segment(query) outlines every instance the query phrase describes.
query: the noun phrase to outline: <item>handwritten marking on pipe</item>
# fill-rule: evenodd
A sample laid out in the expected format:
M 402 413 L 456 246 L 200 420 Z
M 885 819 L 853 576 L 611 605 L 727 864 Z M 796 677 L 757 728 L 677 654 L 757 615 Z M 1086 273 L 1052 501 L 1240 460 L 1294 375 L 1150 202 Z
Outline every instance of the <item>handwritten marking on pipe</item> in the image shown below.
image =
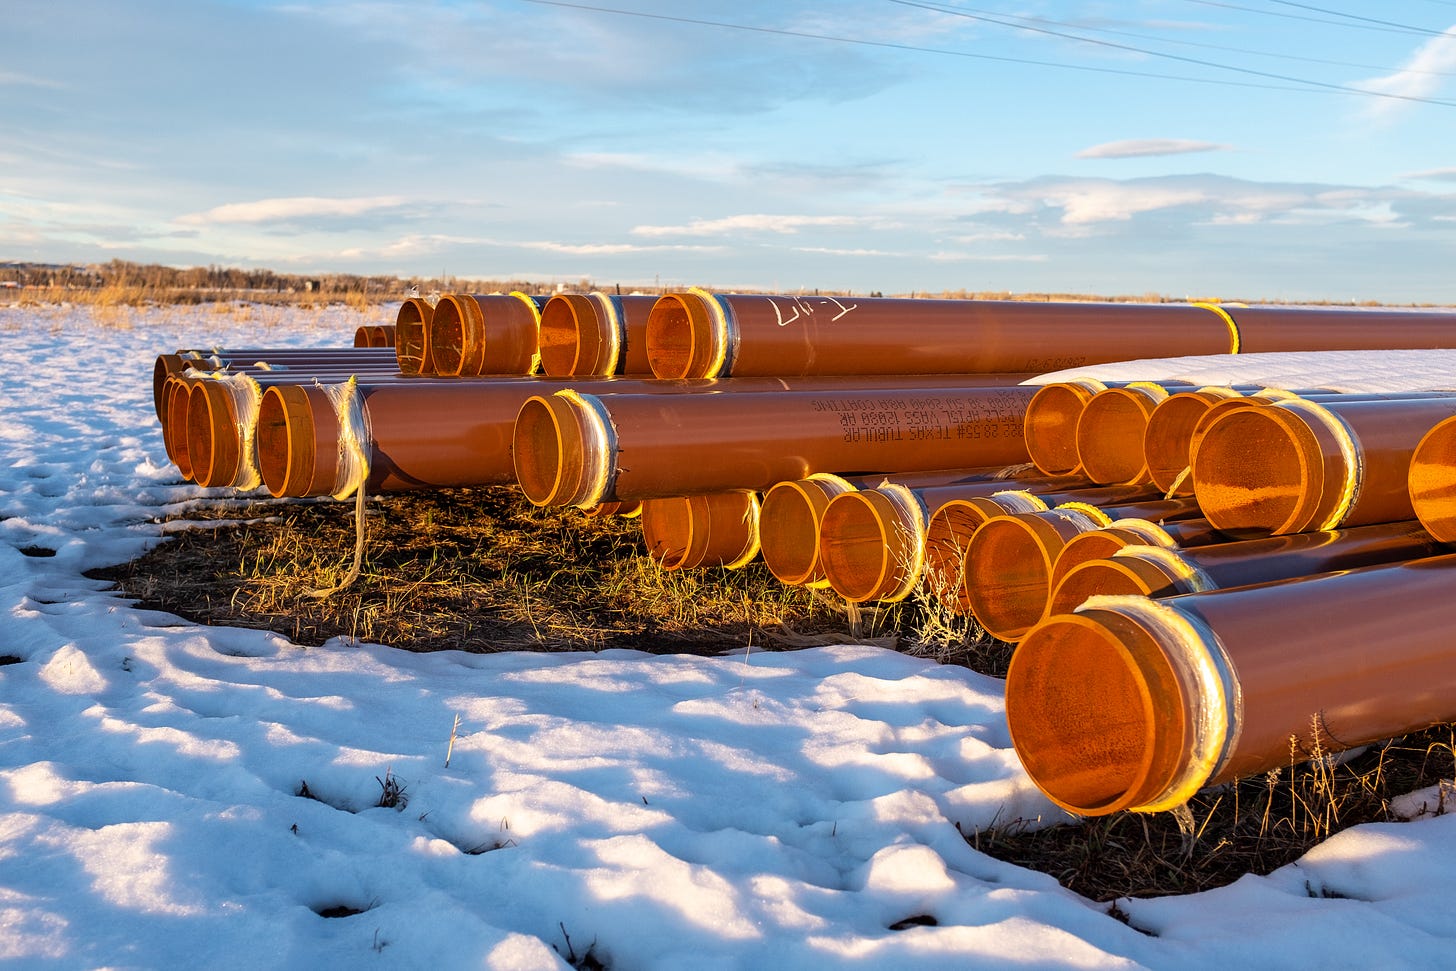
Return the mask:
M 778 305 L 781 298 L 773 297 L 768 300 L 775 313 L 777 326 L 785 327 L 802 317 L 812 316 L 816 309 L 814 304 L 798 297 L 782 298 L 788 301 L 792 316 L 785 317 L 784 310 Z M 839 311 L 830 318 L 831 322 L 837 321 L 858 307 L 858 303 L 847 305 L 833 297 L 814 298 L 822 305 L 832 304 Z

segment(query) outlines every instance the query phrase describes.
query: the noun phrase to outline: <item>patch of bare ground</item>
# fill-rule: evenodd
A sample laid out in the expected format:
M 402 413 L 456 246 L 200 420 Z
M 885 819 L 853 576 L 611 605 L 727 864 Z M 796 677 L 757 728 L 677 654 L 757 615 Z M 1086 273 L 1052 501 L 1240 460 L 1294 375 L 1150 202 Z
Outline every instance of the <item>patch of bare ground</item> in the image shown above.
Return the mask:
M 880 644 L 1002 678 L 1012 649 L 921 596 L 900 604 L 853 608 L 815 591 L 783 586 L 759 563 L 740 570 L 666 571 L 647 556 L 636 520 L 533 507 L 514 487 L 392 494 L 367 502 L 367 549 L 359 581 L 324 600 L 306 592 L 338 583 L 351 566 L 355 540 L 354 503 L 328 500 L 229 500 L 203 505 L 165 521 L 172 538 L 135 562 L 90 574 L 113 581 L 140 604 L 200 623 L 270 629 L 308 646 L 336 638 L 383 643 L 414 651 L 592 650 L 630 648 L 656 653 L 722 654 L 752 646 L 773 649 L 848 642 Z M 1125 920 L 1118 899 L 1203 891 L 1288 864 L 1334 833 L 1355 824 L 1393 819 L 1392 799 L 1452 778 L 1456 729 L 1446 726 L 1370 748 L 1349 759 L 1294 760 L 1283 771 L 1203 791 L 1180 813 L 1123 813 L 1061 825 L 1011 819 L 965 837 L 991 856 L 1047 873 Z M 1338 896 L 1338 888 L 1309 886 L 1312 896 Z M 1445 812 L 1444 798 L 1430 811 Z

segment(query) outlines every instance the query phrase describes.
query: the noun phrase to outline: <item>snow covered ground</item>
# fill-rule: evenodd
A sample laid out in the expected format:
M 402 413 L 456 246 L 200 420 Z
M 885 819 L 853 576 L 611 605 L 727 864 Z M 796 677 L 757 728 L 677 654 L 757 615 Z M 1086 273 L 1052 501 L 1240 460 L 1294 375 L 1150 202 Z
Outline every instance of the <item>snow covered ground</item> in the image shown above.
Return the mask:
M 1042 875 L 978 854 L 960 833 L 1013 819 L 1056 816 L 1022 773 L 1006 735 L 1000 681 L 864 645 L 704 658 L 634 654 L 411 654 L 376 645 L 302 648 L 273 633 L 195 626 L 131 606 L 82 571 L 126 561 L 162 540 L 157 513 L 209 498 L 178 479 L 166 460 L 150 399 L 154 355 L 190 345 L 349 344 L 359 317 L 351 312 L 252 308 L 242 317 L 202 310 L 0 309 L 0 655 L 21 659 L 0 667 L 0 961 L 21 968 L 559 967 L 585 954 L 615 969 L 1058 967 L 1450 967 L 1456 938 L 1456 817 L 1362 826 L 1333 837 L 1293 866 L 1196 896 L 1119 902 L 1132 927 Z M 1454 373 L 1452 357 L 1422 352 L 1398 366 L 1406 379 L 1414 367 Z M 385 781 L 404 790 L 399 808 L 378 807 Z M 1363 379 L 1374 365 L 1368 354 L 1349 363 Z

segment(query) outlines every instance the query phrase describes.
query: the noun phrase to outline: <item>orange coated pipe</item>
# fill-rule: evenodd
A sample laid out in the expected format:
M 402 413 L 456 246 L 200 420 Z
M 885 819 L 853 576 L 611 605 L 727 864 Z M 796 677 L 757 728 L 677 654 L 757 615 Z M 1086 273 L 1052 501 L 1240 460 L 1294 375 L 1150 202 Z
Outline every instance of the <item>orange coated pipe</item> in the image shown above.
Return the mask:
M 834 497 L 824 512 L 821 526 L 819 557 L 830 587 L 850 602 L 900 601 L 913 592 L 922 579 L 929 579 L 933 590 L 946 582 L 940 561 L 932 575 L 926 569 L 930 516 L 952 502 L 969 503 L 979 497 L 991 504 L 1000 500 L 1010 512 L 1047 508 L 1047 496 L 1033 497 L 1032 492 L 1106 500 L 1151 496 L 1145 489 L 1061 491 L 1074 481 L 1063 477 L 1023 483 L 1002 479 L 912 488 L 894 484 Z M 946 540 L 938 535 L 938 545 Z
M 1068 571 L 1053 590 L 1046 615 L 1069 613 L 1093 595 L 1143 595 L 1157 598 L 1315 575 L 1320 573 L 1428 557 L 1445 552 L 1440 543 L 1415 522 L 1380 524 L 1333 531 L 1291 534 L 1184 549 L 1143 546 L 1126 547 L 1109 558 L 1082 563 Z
M 754 492 L 730 492 L 724 493 L 643 500 L 641 518 L 644 539 L 649 555 L 663 568 L 669 570 L 720 566 L 729 569 L 739 569 L 755 559 L 759 551 L 759 500 Z
M 611 295 L 595 291 L 589 295 L 558 294 L 551 297 L 540 312 L 540 367 L 546 376 L 611 375 L 650 376 L 652 372 L 647 359 L 645 340 L 647 318 L 657 298 L 649 295 Z
M 1058 586 L 1067 573 L 1083 562 L 1113 557 L 1117 551 L 1129 546 L 1151 546 L 1173 549 L 1202 546 L 1225 542 L 1229 539 L 1204 518 L 1188 518 L 1157 523 L 1133 518 L 1116 520 L 1108 525 L 1071 538 L 1057 555 L 1053 563 L 1050 584 L 1054 596 Z
M 1187 469 L 1195 427 L 1210 408 L 1221 401 L 1244 398 L 1243 394 L 1230 388 L 1207 387 L 1194 390 L 1178 391 L 1157 404 L 1148 417 L 1142 443 L 1143 459 L 1152 482 L 1166 494 L 1178 485 L 1179 494 L 1192 495 L 1192 489 L 1183 473 Z
M 763 494 L 760 509 L 760 530 L 763 558 L 771 573 L 782 583 L 820 588 L 828 586 L 820 556 L 822 517 L 830 502 L 840 494 L 892 483 L 918 488 L 961 482 L 995 480 L 1003 489 L 1021 484 L 1010 478 L 1013 469 L 983 469 L 863 476 L 841 476 L 830 473 L 813 474 L 804 479 L 778 482 Z
M 1442 542 L 1456 543 L 1456 419 L 1447 419 L 1438 423 L 1425 434 L 1413 452 L 1408 475 L 1408 490 L 1414 512 L 1423 526 Z
M 684 382 L 619 378 L 478 377 L 467 379 L 397 376 L 391 380 L 363 378 L 356 384 L 363 411 L 340 422 L 342 383 L 329 388 L 281 385 L 267 387 L 260 402 L 257 434 L 259 471 L 265 485 L 274 496 L 347 495 L 357 484 L 358 470 L 366 464 L 372 472 L 366 486 L 373 492 L 507 483 L 515 480 L 510 446 L 516 414 L 530 397 L 576 388 L 590 389 L 596 395 L 638 394 L 707 397 L 783 390 L 797 385 L 861 393 L 863 384 L 899 385 L 913 378 L 803 379 L 742 379 Z
M 1021 421 L 1031 389 L 1001 388 L 813 391 L 734 395 L 617 395 L 606 401 L 588 394 L 566 393 L 527 400 L 517 417 L 514 449 L 517 477 L 528 499 L 539 505 L 592 505 L 599 501 L 767 488 L 780 481 L 802 479 L 815 472 L 918 471 L 957 466 L 1007 465 L 1026 461 Z
M 1176 808 L 1206 786 L 1280 768 L 1295 760 L 1333 752 L 1456 720 L 1456 654 L 1444 634 L 1456 628 L 1456 556 L 1447 556 L 1154 601 L 1144 597 L 1109 597 L 1043 621 L 1027 634 L 1012 657 L 1006 681 L 1006 714 L 1014 747 L 1033 782 L 1057 804 L 1079 816 Z
M 1207 518 L 1220 529 L 1234 534 L 1303 532 L 1415 518 L 1407 486 L 1412 453 L 1424 434 L 1441 420 L 1456 414 L 1456 397 L 1437 396 L 1352 401 L 1331 399 L 1321 403 L 1296 398 L 1260 408 L 1231 411 L 1214 420 L 1194 447 L 1191 466 L 1194 488 Z
M 434 307 L 420 297 L 411 297 L 404 300 L 397 313 L 395 328 L 395 347 L 397 366 L 402 374 L 433 373 L 428 344 L 429 329 L 433 317 Z
M 1043 616 L 1051 593 L 1051 578 L 1054 561 L 1068 542 L 1077 535 L 1110 525 L 1113 519 L 1141 518 L 1156 522 L 1155 516 L 1171 514 L 1175 519 L 1190 507 L 1173 508 L 1157 502 L 1149 504 L 1132 503 L 1098 509 L 1084 505 L 1062 506 L 1047 511 L 998 516 L 987 520 L 970 538 L 963 568 L 963 584 L 971 612 L 986 631 L 1003 640 L 1016 642 Z
M 1136 384 L 1118 388 L 1109 388 L 1094 395 L 1082 411 L 1077 423 L 1075 435 L 1076 449 L 1082 473 L 1093 482 L 1104 484 L 1151 481 L 1143 443 L 1149 420 L 1155 408 L 1169 398 L 1168 391 L 1159 385 Z
M 1229 353 L 1235 344 L 1227 317 L 1205 307 L 1182 304 L 1057 303 L 852 297 L 715 294 L 696 290 L 662 295 L 647 322 L 647 353 L 654 375 L 673 378 L 741 375 L 1045 372 L 1083 365 L 1143 357 Z
M 1239 339 L 1238 353 L 1260 353 L 1265 352 L 1447 348 L 1456 347 L 1456 313 L 1393 309 L 1368 310 L 1261 306 L 1246 307 L 1226 306 L 1225 310 L 1235 322 Z
M 428 325 L 428 334 L 425 342 L 433 372 L 445 376 L 501 375 L 528 375 L 535 372 L 539 363 L 539 339 L 540 305 L 545 300 L 517 292 L 506 294 L 472 295 L 446 294 L 436 305 Z

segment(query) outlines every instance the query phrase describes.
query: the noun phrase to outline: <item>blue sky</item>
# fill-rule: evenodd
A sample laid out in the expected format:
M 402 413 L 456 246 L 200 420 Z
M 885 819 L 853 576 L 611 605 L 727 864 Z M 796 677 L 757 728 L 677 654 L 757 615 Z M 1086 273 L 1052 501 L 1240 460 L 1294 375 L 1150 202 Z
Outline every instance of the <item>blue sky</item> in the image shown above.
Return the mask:
M 530 2 L 262 2 L 258 0 L 9 0 L 0 22 L 0 260 L 137 262 L 543 281 L 933 293 L 954 290 L 1456 303 L 1456 1 L 1119 0 L 904 2 L 893 0 L 609 0 L 589 5 Z

